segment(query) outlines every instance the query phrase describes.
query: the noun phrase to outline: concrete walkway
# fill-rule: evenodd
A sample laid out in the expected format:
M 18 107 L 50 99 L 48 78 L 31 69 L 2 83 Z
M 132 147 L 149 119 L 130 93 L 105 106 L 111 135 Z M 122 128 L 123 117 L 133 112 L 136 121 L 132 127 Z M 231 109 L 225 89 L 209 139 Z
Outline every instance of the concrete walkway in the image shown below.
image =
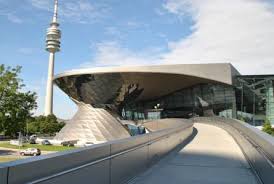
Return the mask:
M 257 181 L 250 168 L 240 148 L 231 136 L 223 130 L 214 126 L 202 124 L 196 124 L 194 125 L 198 132 L 194 139 L 182 149 L 171 153 L 157 164 L 141 175 L 136 178 L 130 183 L 143 184 L 184 184 L 182 183 L 191 184 L 233 184 L 255 184 Z

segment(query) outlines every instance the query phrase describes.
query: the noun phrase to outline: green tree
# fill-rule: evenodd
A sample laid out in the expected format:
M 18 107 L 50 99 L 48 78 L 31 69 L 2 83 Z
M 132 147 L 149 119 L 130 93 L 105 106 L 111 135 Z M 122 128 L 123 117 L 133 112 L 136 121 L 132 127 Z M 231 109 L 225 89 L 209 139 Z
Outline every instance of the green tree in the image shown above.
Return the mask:
M 3 66 L 5 65 L 0 65 L 0 132 L 4 133 L 4 135 L 11 136 L 15 136 L 17 132 L 21 131 L 22 133 L 25 129 L 26 125 L 26 120 L 32 115 L 31 111 L 36 109 L 37 105 L 36 100 L 36 94 L 30 91 L 24 92 L 22 88 L 24 87 L 23 81 L 18 76 L 21 71 L 21 67 L 18 66 L 14 68 L 8 67 Z
M 26 132 L 28 135 L 33 134 L 40 133 L 40 122 L 35 120 L 37 119 L 35 118 L 31 117 L 33 118 L 28 119 L 27 123 L 27 127 L 25 128 L 27 128 Z
M 39 116 L 35 118 L 30 121 L 29 120 L 28 127 L 28 132 L 32 134 L 38 133 L 38 132 L 42 134 L 48 134 L 52 135 L 59 131 L 64 127 L 65 123 L 63 122 L 58 122 L 57 117 L 53 115 L 48 115 L 50 116 Z
M 262 131 L 263 131 L 271 135 L 274 135 L 274 132 L 271 125 L 270 121 L 267 119 L 266 119 L 263 125 L 263 127 Z

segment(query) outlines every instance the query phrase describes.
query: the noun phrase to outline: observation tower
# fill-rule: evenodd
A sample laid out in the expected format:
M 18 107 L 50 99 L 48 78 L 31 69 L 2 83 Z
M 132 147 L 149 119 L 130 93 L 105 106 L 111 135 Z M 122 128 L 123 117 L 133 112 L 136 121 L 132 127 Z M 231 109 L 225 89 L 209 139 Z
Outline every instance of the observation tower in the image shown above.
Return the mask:
M 49 53 L 49 62 L 48 73 L 47 86 L 46 93 L 45 106 L 45 110 L 44 115 L 47 116 L 53 113 L 53 85 L 54 69 L 55 53 L 60 51 L 60 47 L 61 41 L 60 43 L 61 36 L 61 32 L 59 28 L 59 24 L 57 20 L 58 12 L 58 0 L 54 0 L 54 13 L 52 21 L 50 24 L 50 26 L 47 30 L 46 41 L 46 49 Z

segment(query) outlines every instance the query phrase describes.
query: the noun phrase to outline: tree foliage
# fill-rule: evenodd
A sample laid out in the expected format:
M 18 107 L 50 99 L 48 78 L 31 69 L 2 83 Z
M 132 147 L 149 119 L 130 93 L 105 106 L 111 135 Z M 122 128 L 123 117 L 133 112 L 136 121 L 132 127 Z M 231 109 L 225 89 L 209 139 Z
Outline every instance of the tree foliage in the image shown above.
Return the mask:
M 52 135 L 59 131 L 64 127 L 65 123 L 61 122 L 58 122 L 57 118 L 53 115 L 48 115 L 50 116 L 40 116 L 33 118 L 32 119 L 28 121 L 28 131 L 30 134 L 34 134 L 38 133 L 43 134 L 48 134 Z
M 263 127 L 262 131 L 263 131 L 271 135 L 274 135 L 274 131 L 269 120 L 267 119 L 266 119 L 263 125 Z
M 24 87 L 23 81 L 18 76 L 21 71 L 21 67 L 18 66 L 14 68 L 8 67 L 3 66 L 5 65 L 0 65 L 0 132 L 4 133 L 4 135 L 11 136 L 15 136 L 17 132 L 21 131 L 22 132 L 25 130 L 26 120 L 31 117 L 32 113 L 30 112 L 35 109 L 36 109 L 37 105 L 36 100 L 36 93 L 28 91 L 24 92 L 22 88 Z

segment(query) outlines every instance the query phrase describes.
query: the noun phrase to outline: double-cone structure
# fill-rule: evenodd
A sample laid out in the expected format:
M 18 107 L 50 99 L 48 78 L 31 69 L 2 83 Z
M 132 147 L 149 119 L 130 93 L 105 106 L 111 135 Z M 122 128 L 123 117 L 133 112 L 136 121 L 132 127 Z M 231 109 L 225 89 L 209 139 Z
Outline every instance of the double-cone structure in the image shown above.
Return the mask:
M 55 136 L 55 140 L 64 141 L 79 141 L 78 143 L 79 145 L 84 144 L 87 142 L 94 144 L 105 142 L 116 139 L 126 138 L 130 136 L 128 131 L 121 125 L 118 119 L 113 116 L 106 110 L 102 108 L 95 108 L 88 104 L 82 103 L 78 103 L 78 111 L 72 119 L 67 122 L 65 127 Z

